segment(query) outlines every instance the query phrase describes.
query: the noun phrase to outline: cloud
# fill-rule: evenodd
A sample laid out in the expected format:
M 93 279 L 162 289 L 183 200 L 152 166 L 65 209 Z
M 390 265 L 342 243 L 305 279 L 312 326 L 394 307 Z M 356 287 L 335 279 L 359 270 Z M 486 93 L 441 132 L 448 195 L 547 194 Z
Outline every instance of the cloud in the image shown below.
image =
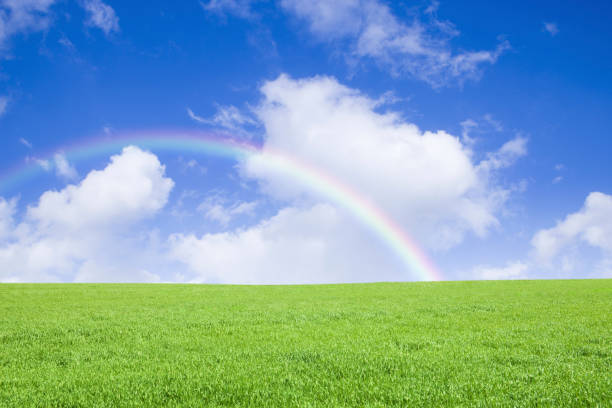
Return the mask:
M 543 30 L 547 32 L 552 36 L 556 36 L 559 32 L 559 30 L 557 24 L 552 22 L 547 22 L 543 23 Z
M 470 134 L 473 130 L 478 128 L 478 123 L 472 119 L 468 118 L 460 123 L 462 130 L 461 134 L 462 142 L 468 145 L 470 145 L 474 143 L 474 138 L 470 136 Z
M 25 139 L 25 138 L 21 138 L 20 137 L 19 142 L 25 146 L 30 149 L 33 147 L 32 143 Z
M 188 116 L 193 120 L 202 123 L 206 123 L 206 124 L 210 123 L 210 120 L 209 120 L 197 115 L 188 107 L 186 109 Z
M 497 151 L 488 154 L 486 159 L 479 164 L 479 169 L 488 173 L 493 170 L 497 170 L 509 167 L 515 163 L 520 158 L 527 154 L 527 139 L 519 135 L 507 142 Z
M 186 172 L 190 170 L 196 170 L 199 174 L 203 175 L 207 173 L 208 169 L 197 161 L 197 160 L 192 158 L 188 160 L 182 156 L 178 156 L 178 163 L 180 164 L 182 172 Z
M 488 280 L 511 279 L 523 279 L 527 278 L 526 272 L 527 272 L 529 268 L 528 264 L 521 261 L 508 262 L 505 267 L 478 266 L 474 268 L 473 274 L 476 278 Z
M 557 184 L 561 182 L 563 179 L 563 177 L 561 176 L 556 176 L 552 181 L 553 184 Z
M 342 85 L 332 78 L 320 77 L 298 80 L 282 75 L 278 79 L 265 83 L 262 88 L 264 99 L 255 111 L 265 128 L 263 150 L 280 151 L 312 166 L 336 179 L 371 200 L 430 248 L 449 248 L 461 242 L 468 231 L 483 237 L 490 228 L 498 225 L 497 214 L 510 192 L 493 182 L 494 173 L 512 164 L 517 158 L 526 153 L 525 140 L 518 138 L 507 143 L 481 163 L 472 162 L 472 151 L 456 137 L 442 131 L 422 131 L 415 125 L 404 121 L 395 112 L 379 113 L 375 101 L 355 90 Z M 253 156 L 242 165 L 242 171 L 247 176 L 258 180 L 265 192 L 282 199 L 294 200 L 306 197 L 315 201 L 323 199 L 312 185 L 305 185 L 271 167 L 264 156 Z
M 450 22 L 438 20 L 435 14 L 437 6 L 426 9 L 427 21 L 421 21 L 415 18 L 409 23 L 402 22 L 395 16 L 387 5 L 378 0 L 344 0 L 332 2 L 324 0 L 282 0 L 281 5 L 283 9 L 306 23 L 311 34 L 318 40 L 348 47 L 348 60 L 369 59 L 388 69 L 395 75 L 409 74 L 437 88 L 455 83 L 461 84 L 467 80 L 477 80 L 481 75 L 483 66 L 496 63 L 498 58 L 511 47 L 507 41 L 500 42 L 495 49 L 484 51 L 453 51 L 449 41 L 459 33 Z
M 88 15 L 87 25 L 101 29 L 108 36 L 110 33 L 119 31 L 119 20 L 115 13 L 114 9 L 100 0 L 84 0 L 82 5 Z
M 531 242 L 538 259 L 544 262 L 550 262 L 565 249 L 581 243 L 601 250 L 608 256 L 612 256 L 612 196 L 599 192 L 593 192 L 588 195 L 582 208 L 577 212 L 568 215 L 553 228 L 540 230 L 534 236 Z
M 102 170 L 92 170 L 80 183 L 70 185 L 59 191 L 47 191 L 41 195 L 37 203 L 28 207 L 23 219 L 0 242 L 0 280 L 40 281 L 75 280 L 157 280 L 148 270 L 154 270 L 157 258 L 154 254 L 158 252 L 153 237 L 136 233 L 138 222 L 157 213 L 166 203 L 174 182 L 164 175 L 164 167 L 154 155 L 134 147 L 126 147 L 121 154 L 113 156 L 109 164 Z M 14 214 L 14 209 L 0 210 L 0 218 L 6 220 L 6 213 Z M 3 221 L 3 225 L 17 224 L 12 220 Z M 147 262 L 152 268 L 146 268 Z
M 251 7 L 254 2 L 253 0 L 209 0 L 208 2 L 200 1 L 200 4 L 205 11 L 224 16 L 227 14 L 231 14 L 241 18 L 252 18 L 253 14 Z
M 0 116 L 1 116 L 6 112 L 9 101 L 9 98 L 5 96 L 0 96 Z
M 11 234 L 12 234 L 14 221 L 13 222 L 13 217 L 16 211 L 17 199 L 7 200 L 0 196 L 0 242 L 5 239 Z
M 27 155 L 29 156 L 26 156 L 25 161 L 27 163 L 34 162 L 40 166 L 44 171 L 50 171 L 52 167 L 52 165 L 50 161 L 45 159 L 39 159 L 35 157 L 31 156 Z
M 352 221 L 330 204 L 316 204 L 308 207 L 286 207 L 273 216 L 250 228 L 215 234 L 206 234 L 200 237 L 194 235 L 173 234 L 169 241 L 171 256 L 189 267 L 194 282 L 254 283 L 261 284 L 347 282 L 382 280 L 398 280 L 410 278 L 397 265 L 384 249 L 372 244 L 371 237 L 364 240 L 364 234 Z
M 466 234 L 484 235 L 498 224 L 498 213 L 502 211 L 511 191 L 496 183 L 496 174 L 511 165 L 527 152 L 526 139 L 519 136 L 503 145 L 480 162 L 473 162 L 473 151 L 458 138 L 443 131 L 422 131 L 393 111 L 381 112 L 379 102 L 326 76 L 297 80 L 283 75 L 261 87 L 263 100 L 252 110 L 265 129 L 262 144 L 263 155 L 252 156 L 240 164 L 241 176 L 258 181 L 262 194 L 268 194 L 283 206 L 276 214 L 248 228 L 236 228 L 226 232 L 203 235 L 176 233 L 169 238 L 170 257 L 187 266 L 194 282 L 259 283 L 295 283 L 403 280 L 414 278 L 378 239 L 321 190 L 319 185 L 302 183 L 299 179 L 270 164 L 265 152 L 273 151 L 314 167 L 317 171 L 355 191 L 384 211 L 419 242 L 431 249 L 444 250 L 460 243 Z M 209 197 L 200 208 L 208 217 L 221 223 L 228 223 L 233 209 L 241 208 L 239 203 L 230 205 Z M 517 276 L 520 268 L 514 266 L 505 271 L 506 277 Z M 483 269 L 482 275 L 493 276 L 493 268 Z
M 28 209 L 28 216 L 46 224 L 68 226 L 76 228 L 91 225 L 102 226 L 108 223 L 122 223 L 128 220 L 139 219 L 156 212 L 165 205 L 168 195 L 174 184 L 171 179 L 164 177 L 164 168 L 153 154 L 145 152 L 136 147 L 130 146 L 123 149 L 122 153 L 111 157 L 111 163 L 103 170 L 92 170 L 79 185 L 70 185 L 58 192 L 54 191 L 45 192 L 40 198 L 38 205 Z
M 54 163 L 55 170 L 58 177 L 69 180 L 74 180 L 78 178 L 78 174 L 75 168 L 71 165 L 62 153 L 55 154 L 53 159 Z
M 19 34 L 26 34 L 44 30 L 51 24 L 50 11 L 50 7 L 56 2 L 53 0 L 0 0 L 0 51 L 7 48 L 7 41 L 13 36 Z
M 47 30 L 53 24 L 53 16 L 52 7 L 59 2 L 55 0 L 0 0 L 0 56 L 8 50 L 10 40 L 13 36 L 30 34 Z M 79 4 L 83 7 L 88 15 L 87 25 L 97 27 L 104 31 L 106 35 L 119 30 L 118 18 L 112 8 L 100 0 L 79 0 Z M 64 35 L 58 42 L 70 49 L 74 48 L 73 44 Z
M 250 116 L 242 112 L 234 106 L 229 106 L 218 106 L 217 111 L 213 117 L 209 119 L 200 116 L 196 114 L 189 108 L 187 108 L 187 115 L 193 120 L 197 122 L 222 128 L 242 136 L 249 136 L 248 127 L 257 126 L 258 122 Z
M 241 201 L 236 202 L 230 205 L 225 205 L 225 200 L 219 196 L 211 196 L 199 205 L 197 209 L 200 212 L 204 214 L 205 218 L 217 222 L 226 227 L 235 217 L 243 215 L 253 215 L 254 211 L 258 204 L 257 200 L 249 202 Z

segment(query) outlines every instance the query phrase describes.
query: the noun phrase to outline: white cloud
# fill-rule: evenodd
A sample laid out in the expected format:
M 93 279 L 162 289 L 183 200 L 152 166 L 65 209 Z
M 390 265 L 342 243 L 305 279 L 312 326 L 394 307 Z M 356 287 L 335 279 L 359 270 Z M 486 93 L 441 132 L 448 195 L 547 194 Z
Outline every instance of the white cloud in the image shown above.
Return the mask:
M 21 138 L 20 137 L 19 142 L 25 146 L 30 149 L 33 147 L 32 143 L 25 139 L 25 138 Z
M 50 7 L 56 2 L 53 0 L 0 0 L 0 51 L 7 47 L 7 42 L 13 35 L 30 33 L 45 30 L 51 22 L 50 13 Z
M 179 156 L 178 161 L 181 167 L 183 172 L 185 172 L 189 170 L 195 170 L 202 175 L 206 174 L 208 170 L 205 166 L 201 165 L 197 160 L 192 158 L 188 160 L 183 157 L 184 156 Z
M 28 207 L 23 219 L 4 240 L 0 240 L 0 280 L 42 281 L 53 280 L 81 280 L 86 279 L 103 281 L 109 278 L 116 281 L 125 280 L 158 280 L 142 266 L 148 262 L 155 264 L 155 240 L 135 232 L 134 225 L 139 221 L 154 214 L 163 207 L 174 184 L 172 180 L 164 176 L 164 168 L 154 155 L 134 147 L 126 147 L 120 155 L 113 156 L 110 163 L 102 170 L 91 171 L 80 183 L 68 186 L 59 191 L 48 191 L 43 193 L 36 204 Z
M 200 1 L 200 4 L 205 11 L 221 15 L 231 14 L 243 18 L 249 18 L 253 17 L 251 7 L 255 0 L 209 0 L 208 2 Z
M 26 156 L 25 159 L 25 163 L 29 163 L 33 162 L 40 166 L 44 171 L 50 171 L 52 167 L 52 163 L 49 160 L 45 159 L 40 159 L 33 156 Z
M 563 177 L 561 176 L 556 176 L 552 181 L 553 184 L 557 184 L 561 182 L 563 179 Z
M 552 22 L 545 22 L 543 25 L 543 30 L 547 32 L 552 36 L 556 36 L 559 32 L 559 30 L 557 24 Z
M 199 236 L 179 233 L 171 236 L 169 243 L 171 256 L 189 267 L 195 282 L 258 283 L 291 283 L 402 280 L 415 278 L 378 241 L 374 234 L 360 225 L 339 203 L 329 203 L 329 197 L 312 184 L 303 184 L 297 176 L 273 165 L 266 153 L 282 154 L 309 166 L 356 191 L 379 207 L 420 242 L 431 248 L 444 249 L 460 243 L 466 234 L 484 235 L 498 223 L 497 216 L 511 192 L 495 183 L 496 173 L 509 166 L 526 153 L 526 140 L 520 136 L 506 143 L 479 163 L 473 161 L 473 152 L 457 138 L 443 131 L 423 132 L 394 112 L 380 113 L 380 101 L 340 84 L 333 78 L 323 77 L 295 80 L 284 75 L 262 86 L 263 101 L 253 110 L 264 127 L 263 154 L 253 156 L 241 163 L 242 175 L 259 181 L 262 191 L 288 203 L 277 214 L 249 228 Z M 233 208 L 240 208 L 210 197 L 200 208 L 208 218 L 228 224 Z M 517 274 L 515 266 L 506 272 L 506 277 Z
M 232 220 L 238 216 L 245 215 L 253 215 L 254 211 L 258 204 L 257 200 L 249 202 L 241 201 L 236 202 L 230 205 L 225 205 L 225 200 L 219 196 L 211 196 L 199 205 L 197 209 L 208 219 L 219 223 L 224 226 L 228 225 Z
M 38 205 L 28 209 L 28 215 L 44 224 L 51 224 L 74 228 L 93 225 L 102 226 L 109 223 L 116 223 L 141 218 L 156 212 L 165 205 L 168 195 L 174 184 L 172 180 L 164 176 L 164 168 L 155 155 L 145 152 L 132 146 L 123 149 L 122 153 L 111 157 L 111 163 L 103 170 L 92 170 L 79 185 L 70 185 L 60 191 L 47 191 L 40 198 Z
M 593 192 L 588 195 L 582 208 L 577 212 L 568 215 L 553 228 L 540 230 L 534 236 L 531 242 L 540 261 L 551 262 L 562 251 L 569 247 L 582 243 L 600 249 L 608 256 L 612 256 L 612 196 L 599 192 Z
M 479 169 L 488 172 L 505 168 L 511 166 L 520 158 L 527 154 L 527 139 L 519 135 L 504 144 L 498 151 L 488 154 L 486 159 L 479 164 Z
M 2 116 L 6 111 L 8 105 L 9 99 L 8 97 L 4 96 L 0 96 L 0 116 Z
M 364 235 L 351 219 L 347 218 L 333 206 L 326 204 L 317 204 L 306 208 L 289 207 L 282 210 L 276 215 L 248 229 L 215 234 L 206 234 L 198 238 L 194 235 L 176 234 L 170 237 L 171 256 L 187 265 L 193 274 L 193 282 L 207 282 L 275 284 L 286 283 L 356 282 L 361 281 L 410 279 L 405 273 L 399 269 L 387 252 L 372 244 L 371 237 L 364 240 Z
M 193 120 L 202 123 L 210 123 L 210 120 L 207 119 L 197 115 L 188 107 L 186 109 L 188 116 Z
M 100 0 L 84 0 L 82 4 L 88 15 L 88 19 L 86 23 L 91 26 L 100 28 L 107 36 L 108 34 L 119 31 L 119 20 L 115 13 L 114 9 Z
M 503 267 L 479 266 L 475 267 L 473 274 L 479 279 L 491 280 L 506 279 L 523 279 L 527 278 L 526 272 L 528 271 L 529 267 L 526 263 L 519 261 L 506 263 L 508 264 Z
M 479 79 L 484 64 L 494 64 L 503 52 L 509 48 L 508 41 L 502 41 L 494 50 L 453 52 L 450 45 L 450 39 L 460 34 L 451 23 L 438 20 L 435 15 L 436 7 L 426 10 L 430 20 L 425 22 L 415 19 L 409 23 L 402 22 L 395 16 L 387 5 L 378 0 L 344 0 L 331 2 L 324 0 L 282 0 L 281 5 L 285 10 L 307 23 L 310 31 L 320 41 L 349 45 L 349 58 L 368 58 L 391 70 L 396 75 L 407 73 L 436 87 L 457 83 L 461 84 L 468 79 Z
M 443 131 L 423 132 L 414 125 L 403 121 L 394 113 L 379 113 L 375 111 L 376 101 L 327 77 L 293 80 L 284 75 L 263 85 L 264 100 L 255 111 L 266 130 L 263 149 L 283 152 L 322 171 L 359 192 L 386 211 L 393 218 L 431 248 L 448 248 L 461 242 L 465 234 L 471 231 L 481 236 L 498 223 L 496 214 L 507 197 L 508 191 L 492 183 L 492 173 L 507 166 L 526 152 L 524 139 L 518 138 L 505 144 L 498 152 L 490 154 L 486 160 L 480 164 L 472 162 L 472 152 L 457 138 Z M 244 175 L 260 180 L 264 190 L 280 198 L 291 200 L 305 196 L 315 200 L 322 200 L 314 191 L 316 186 L 300 184 L 296 179 L 273 168 L 264 156 L 253 156 L 243 164 Z
M 483 117 L 486 122 L 497 132 L 499 132 L 503 131 L 503 126 L 501 122 L 493 118 L 493 115 L 489 114 L 485 114 Z
M 0 198 L 0 243 L 4 240 L 12 233 L 13 229 L 14 220 L 13 219 L 16 209 L 17 199 L 7 200 L 1 197 Z
M 474 142 L 474 138 L 469 134 L 475 129 L 479 127 L 478 123 L 472 119 L 468 118 L 460 123 L 462 130 L 461 134 L 462 140 L 462 142 L 466 144 L 467 145 L 472 145 Z
M 189 108 L 187 108 L 187 113 L 190 118 L 195 121 L 201 123 L 216 126 L 238 134 L 244 136 L 249 135 L 245 128 L 249 126 L 257 126 L 257 121 L 234 106 L 229 106 L 218 106 L 217 111 L 213 117 L 209 119 L 200 116 L 196 114 Z
M 75 180 L 78 178 L 78 174 L 75 168 L 71 165 L 62 153 L 55 154 L 53 159 L 56 172 L 57 176 L 69 180 Z M 44 169 L 44 165 L 41 162 L 41 164 Z

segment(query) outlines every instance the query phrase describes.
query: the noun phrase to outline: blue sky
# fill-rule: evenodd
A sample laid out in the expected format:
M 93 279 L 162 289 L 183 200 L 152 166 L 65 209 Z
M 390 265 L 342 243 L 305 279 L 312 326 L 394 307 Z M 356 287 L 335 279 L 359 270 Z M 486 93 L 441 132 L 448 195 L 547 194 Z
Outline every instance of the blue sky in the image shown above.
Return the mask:
M 610 2 L 392 2 L 380 0 L 306 1 L 223 0 L 143 3 L 93 0 L 0 0 L 0 281 L 150 281 L 260 283 L 350 282 L 421 279 L 419 274 L 405 268 L 383 237 L 338 202 L 266 163 L 265 151 L 280 151 L 320 170 L 373 203 L 419 244 L 447 279 L 577 278 L 612 277 L 612 137 L 612 27 Z M 81 158 L 69 149 L 93 139 L 118 140 L 136 132 L 171 136 L 180 133 L 216 134 L 223 139 L 260 146 L 262 157 L 228 159 L 195 152 L 152 148 L 138 144 Z M 13 169 L 36 169 L 35 175 L 27 177 Z

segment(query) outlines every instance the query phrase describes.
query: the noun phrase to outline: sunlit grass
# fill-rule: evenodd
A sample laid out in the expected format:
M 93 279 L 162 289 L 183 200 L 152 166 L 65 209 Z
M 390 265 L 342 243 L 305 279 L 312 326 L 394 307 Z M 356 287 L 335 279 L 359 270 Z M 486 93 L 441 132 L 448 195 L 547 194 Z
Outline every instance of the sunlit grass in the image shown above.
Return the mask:
M 612 280 L 552 281 L 415 283 L 303 286 L 111 285 L 0 285 L 0 406 L 7 406 L 305 406 L 612 406 Z

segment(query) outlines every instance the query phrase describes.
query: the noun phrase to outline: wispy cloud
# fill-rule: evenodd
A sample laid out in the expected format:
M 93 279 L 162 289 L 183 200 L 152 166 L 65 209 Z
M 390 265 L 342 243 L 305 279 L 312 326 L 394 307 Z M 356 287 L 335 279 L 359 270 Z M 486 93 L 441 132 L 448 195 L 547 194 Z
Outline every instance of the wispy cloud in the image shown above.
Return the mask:
M 338 45 L 348 45 L 347 59 L 352 60 L 369 59 L 390 70 L 392 74 L 398 76 L 407 74 L 424 81 L 437 88 L 455 83 L 463 84 L 467 80 L 479 80 L 484 65 L 494 64 L 503 53 L 511 47 L 507 41 L 501 41 L 493 50 L 467 51 L 453 51 L 449 41 L 460 33 L 451 22 L 439 20 L 436 15 L 437 1 L 426 9 L 426 20 L 415 19 L 408 23 L 399 20 L 386 3 L 376 0 L 330 2 L 325 0 L 282 0 L 281 5 L 285 10 L 306 22 L 313 36 L 323 42 L 332 42 Z
M 33 147 L 31 142 L 30 142 L 24 138 L 20 138 L 19 140 L 21 144 L 22 144 L 28 148 L 31 149 Z
M 210 118 L 205 118 L 196 114 L 188 107 L 186 110 L 189 117 L 196 122 L 219 127 L 238 134 L 242 136 L 248 136 L 249 134 L 247 127 L 257 126 L 258 122 L 254 118 L 235 107 L 235 106 L 230 105 L 228 106 L 217 106 L 217 112 Z
M 32 32 L 41 31 L 47 28 L 51 24 L 50 8 L 55 2 L 55 0 L 23 0 L 19 1 L 9 0 L 2 0 L 0 3 L 0 52 L 7 47 L 7 41 L 14 35 Z
M 188 107 L 189 108 L 186 108 L 188 116 L 193 120 L 198 122 L 203 123 L 210 124 L 210 120 L 209 120 L 197 115 Z
M 44 159 L 40 159 L 36 157 L 27 155 L 25 158 L 25 162 L 28 163 L 35 163 L 39 165 L 44 171 L 50 171 L 52 167 L 52 165 L 51 161 Z
M 106 4 L 100 0 L 85 0 L 83 3 L 83 7 L 88 14 L 88 19 L 86 23 L 87 25 L 99 28 L 107 35 L 113 32 L 119 31 L 119 20 L 113 8 Z
M 59 177 L 69 180 L 74 180 L 78 178 L 78 174 L 74 166 L 70 164 L 64 154 L 58 153 L 54 155 L 53 161 L 56 173 Z
M 527 154 L 527 140 L 525 137 L 518 135 L 513 139 L 505 143 L 498 151 L 487 154 L 486 159 L 479 163 L 479 170 L 486 172 L 506 168 L 512 165 L 520 158 Z
M 556 23 L 550 22 L 546 22 L 544 23 L 543 24 L 543 31 L 544 31 L 548 32 L 551 36 L 555 36 L 559 33 L 559 29 Z
M 9 99 L 8 97 L 4 96 L 0 96 L 0 116 L 2 116 L 6 111 L 8 105 Z
M 231 14 L 241 18 L 245 18 L 248 19 L 254 16 L 252 9 L 253 0 L 209 0 L 208 2 L 200 1 L 200 4 L 205 11 L 224 16 L 227 14 Z
M 197 209 L 208 219 L 217 222 L 222 225 L 225 226 L 236 217 L 242 215 L 252 215 L 258 204 L 257 201 L 246 202 L 244 201 L 239 201 L 226 206 L 225 202 L 226 200 L 219 196 L 214 196 L 209 198 L 200 204 Z

